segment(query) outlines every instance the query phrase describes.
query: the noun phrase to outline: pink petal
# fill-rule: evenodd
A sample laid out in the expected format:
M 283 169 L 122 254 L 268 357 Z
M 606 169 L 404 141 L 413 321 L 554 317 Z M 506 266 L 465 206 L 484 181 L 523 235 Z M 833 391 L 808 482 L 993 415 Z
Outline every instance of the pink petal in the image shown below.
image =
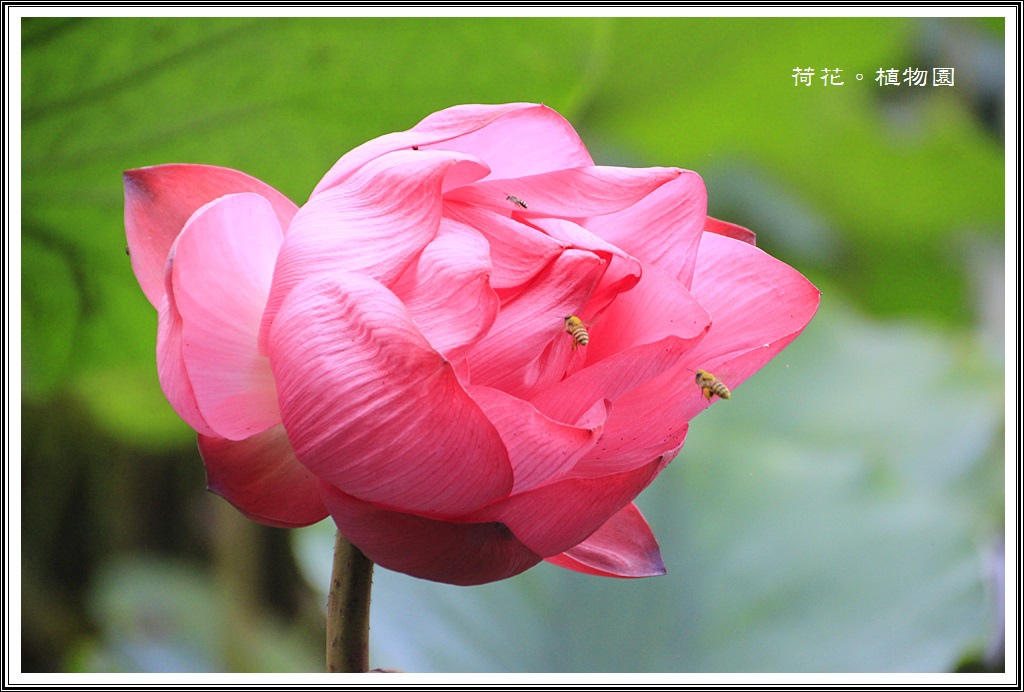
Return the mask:
M 663 455 L 672 459 L 682 446 L 688 431 L 688 421 L 696 415 L 704 405 L 703 400 L 691 395 L 692 378 L 658 377 L 647 382 L 610 405 L 611 412 L 599 442 L 565 477 L 570 478 L 597 478 L 635 469 L 654 457 Z
M 615 514 L 632 501 L 670 461 L 672 457 L 658 457 L 643 466 L 628 472 L 594 479 L 571 479 L 558 481 L 496 503 L 466 517 L 470 521 L 496 521 L 506 525 L 521 542 L 534 552 L 546 558 L 566 551 L 587 539 Z
M 712 325 L 706 336 L 687 357 L 689 367 L 709 370 L 721 378 L 728 374 L 733 387 L 777 354 L 803 330 L 815 313 L 820 302 L 820 292 L 796 270 L 747 243 L 713 233 L 705 233 L 702 239 L 691 291 L 712 317 Z M 745 368 L 728 373 L 716 371 L 718 364 L 740 356 L 744 357 Z
M 199 449 L 205 463 L 208 489 L 227 499 L 247 517 L 266 525 L 285 528 L 306 526 L 318 522 L 328 515 L 321 499 L 318 479 L 298 462 L 282 426 L 278 425 L 250 438 L 238 442 L 199 435 Z
M 631 503 L 618 512 L 585 541 L 558 555 L 546 558 L 547 562 L 575 571 L 600 576 L 630 578 L 660 576 L 666 573 L 657 542 L 647 523 L 635 505 Z
M 321 489 L 324 502 L 342 534 L 377 565 L 423 579 L 458 585 L 475 585 L 499 580 L 516 575 L 537 564 L 542 558 L 529 550 L 505 527 L 498 523 L 453 523 L 385 510 L 349 496 L 323 482 Z
M 543 105 L 529 104 L 509 104 L 509 106 L 459 106 L 431 115 L 415 127 L 413 131 L 434 141 L 436 147 L 473 154 L 486 162 L 491 169 L 491 177 L 512 179 L 553 170 L 592 166 L 593 162 L 582 141 L 569 123 L 557 112 Z M 465 134 L 452 137 L 449 133 L 456 128 Z M 440 134 L 449 135 L 438 142 Z
M 662 184 L 636 203 L 622 210 L 588 219 L 585 225 L 592 232 L 643 262 L 645 266 L 655 266 L 684 285 L 688 285 L 692 275 L 697 249 L 706 219 L 707 195 L 705 186 L 699 175 L 691 171 L 679 171 L 679 176 Z
M 524 492 L 550 480 L 562 476 L 574 467 L 578 461 L 592 449 L 601 435 L 607 412 L 603 402 L 598 402 L 583 416 L 584 422 L 578 426 L 560 423 L 541 414 L 529 403 L 488 387 L 471 387 L 467 390 L 497 429 L 508 451 L 515 478 L 512 494 Z
M 638 284 L 631 290 L 620 293 L 607 309 L 589 325 L 590 342 L 586 348 L 588 365 L 637 346 L 658 341 L 667 336 L 675 336 L 688 341 L 695 341 L 701 338 L 710 327 L 710 317 L 702 305 L 676 280 L 656 266 L 646 266 Z
M 368 162 L 389 152 L 416 147 L 421 151 L 436 149 L 466 153 L 486 161 L 491 170 L 491 177 L 512 178 L 548 170 L 589 166 L 594 164 L 582 142 L 569 123 L 555 111 L 542 105 L 525 103 L 494 105 L 460 105 L 432 114 L 408 131 L 384 135 L 358 147 L 342 157 L 317 185 L 314 195 L 339 184 Z
M 530 400 L 537 394 L 582 368 L 586 357 L 585 348 L 579 347 L 573 350 L 574 338 L 562 329 L 545 347 L 537 357 L 517 368 L 509 371 L 500 379 L 495 381 L 495 384 L 524 400 Z
M 461 386 L 451 365 L 430 347 L 399 300 L 378 282 L 359 275 L 339 273 L 331 279 L 316 278 L 297 285 L 282 306 L 270 334 L 271 361 L 277 384 L 283 421 L 299 460 L 319 477 L 354 496 L 390 508 L 439 516 L 456 516 L 506 495 L 514 481 L 507 454 L 497 431 Z
M 533 220 L 534 225 L 568 247 L 592 252 L 608 262 L 608 267 L 605 271 L 598 286 L 594 290 L 587 306 L 580 311 L 580 316 L 585 319 L 605 309 L 609 303 L 621 293 L 629 291 L 639 282 L 642 271 L 640 262 L 617 247 L 606 242 L 586 229 L 573 222 L 562 219 L 537 218 Z
M 162 389 L 172 408 L 186 423 L 200 434 L 215 435 L 216 433 L 200 412 L 193 387 L 188 375 L 183 352 L 183 322 L 173 302 L 173 293 L 169 291 L 164 294 L 158 314 L 158 326 L 156 352 L 157 370 Z
M 486 238 L 490 247 L 490 254 L 492 265 L 491 286 L 500 294 L 507 297 L 516 293 L 555 259 L 568 246 L 531 227 L 485 207 L 452 203 L 445 206 L 445 213 L 448 218 L 474 228 Z
M 449 360 L 461 358 L 490 327 L 498 313 L 499 301 L 489 282 L 491 267 L 487 241 L 475 230 L 443 218 L 439 235 L 426 246 L 416 262 L 395 283 L 393 291 L 410 312 L 416 325 L 434 348 Z
M 706 369 L 732 390 L 764 365 L 796 338 L 813 316 L 820 301 L 820 292 L 795 270 L 746 243 L 716 234 L 707 234 L 701 245 L 701 258 L 694 279 L 694 294 L 712 315 L 713 323 L 706 336 L 678 362 L 675 368 L 666 370 L 614 401 L 613 413 L 621 415 L 631 409 L 638 420 L 663 414 L 646 412 L 655 396 L 664 411 L 671 411 L 668 419 L 690 419 L 719 400 L 706 400 L 694 380 L 696 369 Z M 586 461 L 598 458 L 593 473 L 602 473 L 625 461 L 616 461 L 610 443 L 620 425 L 630 431 L 629 422 L 612 415 L 602 440 Z M 578 466 L 573 473 L 587 473 Z
M 715 219 L 707 216 L 703 231 L 713 233 L 729 237 L 755 246 L 756 237 L 754 233 L 748 229 L 739 225 Z
M 568 249 L 522 292 L 503 306 L 489 332 L 469 354 L 473 384 L 489 385 L 525 399 L 529 391 L 546 384 L 544 377 L 561 377 L 569 356 L 568 344 L 572 342 L 564 327 L 564 316 L 578 312 L 586 304 L 605 269 L 605 263 L 591 252 Z M 561 339 L 564 345 L 561 367 L 549 366 L 545 371 L 537 371 L 530 366 L 555 339 Z
M 512 195 L 528 204 L 527 210 L 517 208 L 517 213 L 526 216 L 536 215 L 568 219 L 580 219 L 614 213 L 635 205 L 658 188 L 680 176 L 681 170 L 673 168 L 633 168 L 602 166 L 591 166 L 579 168 L 548 171 L 511 180 L 495 180 L 494 174 L 489 178 L 450 192 L 447 198 L 471 205 L 498 205 L 502 208 L 509 209 L 508 195 Z
M 592 453 L 574 469 L 571 475 L 596 476 L 631 467 L 647 453 L 658 450 L 658 439 L 670 444 L 685 435 L 685 423 L 711 405 L 693 380 L 697 369 L 708 370 L 732 390 L 777 354 L 801 332 L 817 309 L 821 294 L 799 273 L 749 244 L 717 234 L 704 234 L 693 282 L 693 296 L 710 312 L 712 323 L 705 336 L 674 364 L 618 397 L 612 397 L 613 407 L 604 434 Z M 640 435 L 655 444 L 655 450 L 634 449 L 631 439 Z M 534 401 L 540 409 L 550 414 L 544 403 Z
M 188 375 L 200 412 L 217 436 L 233 440 L 245 439 L 280 422 L 276 393 L 268 359 L 257 352 L 257 335 L 282 234 L 277 215 L 266 199 L 252 192 L 224 196 L 204 206 L 191 217 L 176 242 L 171 277 L 174 300 L 183 321 L 183 354 Z
M 372 161 L 338 185 L 314 195 L 294 218 L 274 272 L 274 280 L 261 327 L 260 347 L 265 353 L 267 334 L 283 300 L 298 282 L 320 274 L 329 275 L 338 271 L 364 274 L 390 286 L 438 233 L 442 215 L 442 190 L 448 179 L 457 180 L 459 185 L 486 174 L 486 168 L 467 158 L 450 154 L 404 151 L 386 155 Z
M 579 371 L 540 392 L 530 400 L 537 409 L 554 420 L 574 424 L 598 401 L 605 399 L 614 402 L 626 393 L 659 374 L 676 368 L 691 344 L 687 341 L 674 337 L 667 337 L 659 341 L 629 349 L 604 359 Z M 613 405 L 612 416 L 616 412 Z
M 159 309 L 164 289 L 164 267 L 172 244 L 190 216 L 203 205 L 223 195 L 241 192 L 255 192 L 269 201 L 278 217 L 281 227 L 286 228 L 297 209 L 296 205 L 270 186 L 239 171 L 214 166 L 183 164 L 170 164 L 129 170 L 124 173 L 125 205 L 125 225 L 132 266 L 142 289 L 153 306 Z
M 673 362 L 663 360 L 665 367 L 627 390 L 610 393 L 610 412 L 602 436 L 594 447 L 565 477 L 572 478 L 595 478 L 623 472 L 638 468 L 657 455 L 672 459 L 682 446 L 688 430 L 688 422 L 706 407 L 706 402 L 694 381 L 692 370 L 686 368 L 684 358 L 680 357 Z M 646 351 L 645 347 L 636 350 Z

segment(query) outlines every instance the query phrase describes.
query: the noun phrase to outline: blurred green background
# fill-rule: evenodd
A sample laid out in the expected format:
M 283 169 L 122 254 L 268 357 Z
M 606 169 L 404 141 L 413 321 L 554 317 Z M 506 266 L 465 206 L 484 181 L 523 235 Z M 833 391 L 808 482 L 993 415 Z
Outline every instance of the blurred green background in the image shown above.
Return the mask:
M 760 246 L 805 273 L 823 292 L 822 309 L 803 335 L 755 377 L 693 421 L 683 452 L 637 501 L 661 542 L 668 576 L 632 582 L 590 577 L 543 565 L 505 582 L 468 589 L 435 584 L 377 569 L 373 596 L 371 666 L 426 672 L 919 672 L 1002 669 L 1002 552 L 1004 505 L 1004 20 L 1000 18 L 732 18 L 171 18 L 31 18 L 21 21 L 22 213 L 22 670 L 27 671 L 323 671 L 323 610 L 334 535 L 329 522 L 295 532 L 256 526 L 207 491 L 193 433 L 173 414 L 160 391 L 154 364 L 156 317 L 134 280 L 124 249 L 121 171 L 157 163 L 194 162 L 233 167 L 260 178 L 301 203 L 336 158 L 369 138 L 410 127 L 431 112 L 459 103 L 544 102 L 573 122 L 599 164 L 693 168 L 709 185 L 709 213 L 756 230 Z M 878 86 L 877 69 L 954 67 L 954 87 Z M 844 85 L 795 85 L 796 68 L 840 68 Z

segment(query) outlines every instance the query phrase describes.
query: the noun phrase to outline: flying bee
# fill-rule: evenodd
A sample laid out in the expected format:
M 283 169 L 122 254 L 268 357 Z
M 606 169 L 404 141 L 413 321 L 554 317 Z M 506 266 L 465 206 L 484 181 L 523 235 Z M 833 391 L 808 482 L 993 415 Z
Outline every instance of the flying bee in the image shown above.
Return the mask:
M 589 342 L 589 335 L 585 326 L 580 318 L 574 315 L 569 315 L 564 318 L 565 327 L 565 331 L 569 333 L 573 339 L 573 350 L 575 350 L 580 346 L 586 346 Z
M 710 401 L 716 395 L 723 399 L 730 399 L 730 390 L 714 375 L 702 369 L 698 369 L 695 373 L 695 381 L 700 387 L 704 396 Z
M 524 209 L 528 208 L 527 204 L 522 200 L 512 195 L 507 194 L 506 199 L 516 205 Z

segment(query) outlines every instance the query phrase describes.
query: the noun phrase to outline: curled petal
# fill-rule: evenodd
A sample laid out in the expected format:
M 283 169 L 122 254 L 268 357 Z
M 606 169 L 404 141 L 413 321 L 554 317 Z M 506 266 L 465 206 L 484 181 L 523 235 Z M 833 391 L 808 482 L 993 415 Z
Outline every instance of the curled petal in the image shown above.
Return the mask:
M 528 549 L 504 526 L 496 522 L 468 523 L 447 522 L 386 510 L 347 495 L 323 482 L 321 489 L 324 503 L 342 534 L 372 561 L 382 567 L 428 580 L 458 585 L 476 585 L 504 579 L 520 573 L 540 562 L 541 557 Z
M 607 412 L 604 402 L 598 402 L 584 416 L 580 425 L 569 425 L 555 421 L 543 415 L 527 402 L 488 387 L 470 387 L 468 391 L 497 429 L 508 451 L 515 478 L 512 494 L 521 493 L 566 474 L 590 451 L 601 436 Z
M 755 245 L 756 237 L 754 233 L 748 229 L 742 226 L 728 222 L 722 221 L 708 216 L 705 221 L 704 232 L 714 233 L 742 241 L 751 245 Z
M 698 367 L 709 370 L 717 363 L 747 353 L 758 353 L 750 362 L 751 369 L 744 373 L 733 373 L 733 382 L 739 382 L 773 357 L 803 330 L 815 313 L 820 302 L 820 291 L 796 270 L 753 246 L 716 233 L 705 233 L 702 239 L 691 292 L 713 317 L 713 323 L 705 338 L 686 358 Z
M 734 389 L 773 358 L 799 335 L 813 316 L 820 302 L 820 292 L 797 271 L 749 244 L 719 234 L 707 233 L 701 243 L 701 256 L 692 286 L 693 296 L 713 314 L 714 321 L 706 336 L 687 353 L 673 372 L 665 372 L 615 403 L 623 407 L 644 405 L 644 398 L 655 392 L 673 392 L 674 405 L 682 405 L 681 415 L 689 419 L 706 409 L 709 404 L 693 381 L 695 370 L 702 369 L 711 372 L 730 389 Z M 685 383 L 682 403 L 678 396 L 678 383 Z
M 416 262 L 398 279 L 393 288 L 394 293 L 405 304 L 417 326 L 434 348 L 449 360 L 459 359 L 490 327 L 498 314 L 499 300 L 489 281 L 491 267 L 487 241 L 472 228 L 444 219 L 438 236 L 426 246 Z
M 435 149 L 467 153 L 488 162 L 492 178 L 513 178 L 545 171 L 593 165 L 593 161 L 573 128 L 560 114 L 542 104 L 512 103 L 496 105 L 460 105 L 434 113 L 408 131 L 384 135 L 358 147 L 342 157 L 317 185 L 314 195 L 339 184 L 368 162 L 391 151 L 416 149 L 425 152 Z
M 200 411 L 217 436 L 235 440 L 245 439 L 280 422 L 276 393 L 268 359 L 257 352 L 257 335 L 282 234 L 277 215 L 264 197 L 251 193 L 225 195 L 202 207 L 188 222 L 176 242 L 171 272 L 174 301 L 183 322 L 183 354 L 188 375 Z
M 174 410 L 188 425 L 201 434 L 216 435 L 213 429 L 205 419 L 200 411 L 192 384 L 187 371 L 183 351 L 183 322 L 174 304 L 172 292 L 166 292 L 158 312 L 157 350 L 156 357 L 157 371 L 162 390 Z
M 630 503 L 613 516 L 586 540 L 561 554 L 546 558 L 547 562 L 572 570 L 598 576 L 633 578 L 665 575 L 666 571 L 657 542 L 646 521 L 634 504 Z
M 682 171 L 674 168 L 648 168 L 642 169 L 606 166 L 591 166 L 582 168 L 555 170 L 510 180 L 487 179 L 451 192 L 448 198 L 470 205 L 509 207 L 508 195 L 512 195 L 528 203 L 527 209 L 518 208 L 517 212 L 525 217 L 535 215 L 574 220 L 614 213 L 636 204 L 664 184 L 679 177 Z
M 564 318 L 586 304 L 604 272 L 607 264 L 591 252 L 568 249 L 522 292 L 503 305 L 491 329 L 469 354 L 473 382 L 494 387 L 523 398 L 526 393 L 545 384 L 541 377 L 560 377 L 566 368 L 564 358 L 561 367 L 549 364 L 543 371 L 529 367 L 553 340 L 561 337 L 564 343 L 569 338 L 564 329 Z M 568 349 L 562 353 L 568 359 Z
M 692 285 L 693 296 L 713 315 L 713 322 L 704 337 L 675 364 L 614 401 L 616 415 L 610 419 L 601 442 L 589 457 L 590 469 L 576 468 L 576 473 L 600 473 L 631 462 L 624 444 L 614 442 L 634 434 L 634 420 L 650 439 L 657 439 L 658 431 L 650 429 L 650 421 L 661 420 L 667 437 L 677 436 L 679 428 L 675 421 L 690 420 L 710 405 L 694 379 L 696 369 L 708 370 L 732 390 L 773 358 L 803 330 L 817 309 L 820 299 L 819 291 L 796 271 L 747 243 L 718 234 L 705 234 L 701 244 L 701 255 Z
M 650 380 L 615 402 L 601 438 L 589 454 L 565 476 L 573 478 L 596 478 L 635 469 L 654 456 L 663 455 L 674 457 L 676 453 L 668 451 L 681 449 L 688 431 L 688 421 L 701 410 L 692 389 L 693 377 L 680 379 L 663 375 Z M 653 399 L 652 393 L 659 394 Z
M 561 480 L 509 498 L 467 516 L 470 521 L 495 521 L 506 525 L 524 545 L 545 558 L 567 551 L 587 539 L 615 514 L 632 501 L 673 458 L 666 456 L 657 458 L 643 466 L 624 473 L 595 478 Z
M 461 386 L 451 365 L 430 347 L 399 300 L 378 282 L 360 275 L 340 274 L 330 279 L 318 278 L 298 284 L 283 304 L 271 332 L 270 356 L 279 394 L 282 419 L 298 458 L 320 478 L 343 489 L 352 496 L 393 509 L 453 518 L 506 495 L 512 486 L 512 473 L 505 447 L 494 427 Z
M 687 287 L 693 272 L 697 249 L 706 220 L 707 196 L 706 187 L 699 175 L 691 171 L 681 170 L 678 176 L 659 186 L 634 204 L 622 210 L 588 219 L 586 223 L 587 228 L 602 238 L 641 260 L 645 266 L 656 266 Z
M 225 498 L 249 518 L 266 525 L 284 528 L 308 526 L 328 516 L 320 495 L 319 482 L 313 474 L 298 462 L 282 426 L 278 425 L 243 441 L 233 441 L 200 435 L 198 439 L 200 452 L 205 463 L 208 489 Z
M 260 349 L 265 352 L 267 334 L 281 304 L 295 285 L 306 278 L 342 272 L 360 273 L 390 286 L 438 233 L 442 216 L 442 190 L 449 177 L 465 182 L 486 175 L 486 167 L 462 155 L 419 152 L 396 152 L 372 161 L 340 184 L 313 196 L 294 218 L 274 271 L 274 279 L 260 331 Z
M 413 132 L 434 141 L 436 147 L 473 154 L 488 162 L 491 169 L 491 178 L 518 178 L 547 171 L 590 166 L 594 164 L 582 141 L 572 127 L 560 114 L 548 107 L 538 104 L 508 104 L 512 107 L 471 105 L 454 107 L 430 116 L 413 128 Z M 456 136 L 448 135 L 454 128 L 464 133 Z
M 282 228 L 286 228 L 297 210 L 297 206 L 272 187 L 239 171 L 215 166 L 184 164 L 169 164 L 129 170 L 124 173 L 125 207 L 125 225 L 132 266 L 143 291 L 153 306 L 158 309 L 164 292 L 164 267 L 173 242 L 193 213 L 207 203 L 226 194 L 248 192 L 259 194 L 269 202 Z
M 617 247 L 606 242 L 586 229 L 573 222 L 560 219 L 546 219 L 538 218 L 532 223 L 567 246 L 592 252 L 606 261 L 608 266 L 594 290 L 586 307 L 580 310 L 580 316 L 585 319 L 605 309 L 609 303 L 621 294 L 630 291 L 640 279 L 643 270 L 640 262 Z
M 505 298 L 516 294 L 569 246 L 532 227 L 489 209 L 452 203 L 446 207 L 446 216 L 476 230 L 486 238 L 489 245 L 492 265 L 491 286 Z
M 675 368 L 681 361 L 689 346 L 687 341 L 674 337 L 667 337 L 656 342 L 633 348 L 602 360 L 545 389 L 532 398 L 531 402 L 537 409 L 553 419 L 569 423 L 576 423 L 598 400 L 607 399 L 614 402 L 632 389 L 661 373 Z
M 680 283 L 657 266 L 647 266 L 638 284 L 631 290 L 619 294 L 611 304 L 590 326 L 591 340 L 587 347 L 587 363 L 590 364 L 640 345 L 656 342 L 669 335 L 694 342 L 704 336 L 712 321 L 706 310 Z

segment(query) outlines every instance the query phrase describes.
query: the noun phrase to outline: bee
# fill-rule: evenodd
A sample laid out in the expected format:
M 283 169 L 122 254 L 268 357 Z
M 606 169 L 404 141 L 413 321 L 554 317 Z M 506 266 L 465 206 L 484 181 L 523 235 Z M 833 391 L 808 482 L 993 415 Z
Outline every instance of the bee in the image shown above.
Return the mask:
M 527 204 L 522 200 L 512 195 L 506 195 L 506 200 L 511 202 L 516 205 L 524 209 L 528 208 Z
M 569 315 L 564 318 L 565 327 L 565 331 L 569 333 L 573 339 L 573 350 L 575 350 L 580 346 L 586 346 L 589 342 L 589 335 L 585 326 L 580 318 L 574 315 Z
M 730 399 L 730 391 L 716 376 L 702 369 L 698 369 L 695 373 L 695 381 L 700 387 L 704 396 L 710 401 L 716 395 L 723 399 Z

